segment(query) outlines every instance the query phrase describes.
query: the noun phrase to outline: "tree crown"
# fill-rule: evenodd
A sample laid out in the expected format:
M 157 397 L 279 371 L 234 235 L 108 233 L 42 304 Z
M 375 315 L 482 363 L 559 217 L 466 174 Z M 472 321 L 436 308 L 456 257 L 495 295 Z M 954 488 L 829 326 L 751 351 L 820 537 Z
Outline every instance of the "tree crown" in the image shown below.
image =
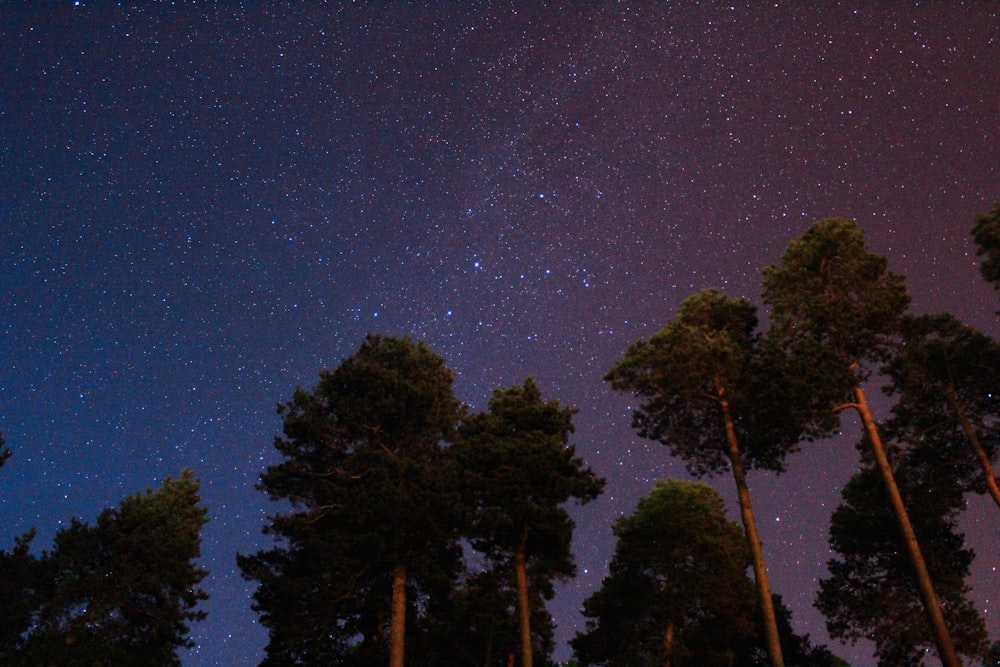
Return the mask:
M 772 328 L 790 341 L 811 338 L 829 347 L 848 365 L 863 374 L 860 364 L 885 359 L 887 338 L 893 334 L 909 303 L 902 276 L 889 271 L 887 257 L 868 252 L 863 230 L 850 220 L 826 219 L 816 223 L 787 247 L 780 264 L 764 269 L 763 298 L 771 307 Z

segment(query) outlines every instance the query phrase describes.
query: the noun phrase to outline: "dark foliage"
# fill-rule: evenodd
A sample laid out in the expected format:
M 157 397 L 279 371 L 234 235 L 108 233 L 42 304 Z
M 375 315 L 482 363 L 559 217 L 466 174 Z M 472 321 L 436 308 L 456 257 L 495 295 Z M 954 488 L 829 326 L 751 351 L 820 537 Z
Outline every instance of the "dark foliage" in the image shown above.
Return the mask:
M 840 385 L 846 397 L 853 382 L 864 381 L 877 364 L 888 358 L 899 321 L 910 303 L 903 277 L 888 270 L 888 258 L 868 252 L 863 231 L 852 220 L 828 219 L 816 223 L 799 238 L 790 243 L 779 264 L 765 268 L 763 298 L 771 308 L 771 329 L 789 350 L 800 344 L 809 345 L 813 351 L 825 351 L 821 360 L 840 359 L 840 363 L 830 368 L 824 363 L 813 365 L 814 373 L 827 373 L 828 384 Z M 845 367 L 853 371 L 854 379 L 842 371 Z
M 843 491 L 843 503 L 833 514 L 829 543 L 839 557 L 829 562 L 830 577 L 821 580 L 816 605 L 826 616 L 828 630 L 832 637 L 855 641 L 864 637 L 875 642 L 880 666 L 922 665 L 926 655 L 934 649 L 935 642 L 910 561 L 878 475 L 872 468 L 866 468 L 853 477 Z M 904 456 L 896 460 L 896 477 L 907 503 L 908 511 L 923 548 L 923 554 L 957 650 L 970 657 L 981 657 L 986 649 L 986 633 L 983 621 L 967 597 L 968 591 L 965 581 L 973 556 L 955 527 L 956 512 L 963 504 L 961 491 L 950 484 L 929 483 L 919 470 L 909 470 Z
M 618 520 L 612 530 L 618 539 L 610 570 L 600 589 L 585 601 L 583 613 L 588 618 L 587 629 L 571 641 L 581 665 L 601 665 L 609 667 L 660 666 L 669 660 L 672 667 L 724 665 L 728 667 L 762 667 L 769 663 L 753 589 L 747 574 L 749 556 L 740 525 L 726 520 L 722 498 L 710 487 L 701 483 L 672 480 L 660 483 L 641 501 L 633 515 Z M 793 633 L 790 612 L 775 595 L 774 605 L 785 664 L 791 667 L 847 667 L 824 647 L 812 645 L 808 637 Z
M 504 616 L 517 610 L 517 594 L 526 594 L 530 600 L 532 645 L 539 660 L 548 660 L 552 650 L 551 623 L 543 603 L 554 595 L 553 581 L 572 577 L 576 570 L 570 548 L 574 524 L 563 505 L 572 501 L 585 503 L 597 497 L 605 484 L 575 453 L 575 448 L 568 443 L 575 409 L 561 406 L 556 399 L 544 401 L 535 382 L 530 377 L 521 385 L 495 390 L 487 412 L 471 415 L 462 425 L 460 441 L 450 450 L 464 477 L 469 522 L 468 537 L 486 571 L 474 577 L 466 594 L 487 594 L 495 603 L 490 607 L 503 614 L 489 620 L 489 633 L 505 625 Z M 497 650 L 511 638 L 494 635 L 490 641 L 480 640 L 496 661 L 507 657 Z M 522 556 L 529 590 L 522 593 L 515 584 L 520 551 Z
M 206 521 L 206 509 L 199 506 L 198 483 L 187 469 L 175 480 L 168 478 L 158 491 L 127 497 L 117 509 L 103 510 L 94 526 L 76 520 L 56 534 L 54 548 L 37 559 L 28 552 L 29 538 L 19 540 L 12 554 L 3 554 L 3 588 L 18 597 L 4 597 L 5 619 L 12 621 L 5 631 L 0 654 L 7 665 L 93 665 L 154 666 L 180 665 L 176 649 L 194 646 L 188 636 L 190 622 L 205 617 L 195 606 L 208 595 L 197 586 L 207 573 L 192 563 L 200 554 L 200 529 Z
M 264 472 L 260 486 L 273 500 L 286 502 L 292 511 L 275 514 L 264 532 L 276 537 L 276 547 L 237 558 L 245 578 L 258 582 L 254 608 L 269 631 L 266 665 L 335 664 L 367 665 L 386 662 L 393 570 L 406 567 L 408 620 L 416 622 L 427 599 L 436 592 L 445 595 L 457 575 L 460 558 L 457 537 L 459 501 L 456 477 L 442 446 L 452 439 L 462 410 L 452 391 L 453 375 L 441 358 L 413 339 L 368 335 L 358 352 L 332 372 L 320 372 L 320 382 L 310 391 L 298 389 L 290 402 L 280 407 L 285 435 L 274 442 L 285 460 Z M 408 622 L 413 638 L 419 630 Z
M 0 468 L 9 459 L 11 455 L 11 451 L 5 447 L 5 442 L 1 435 L 0 437 Z
M 733 298 L 712 289 L 691 296 L 681 304 L 676 317 L 649 340 L 633 343 L 622 358 L 605 377 L 615 389 L 636 394 L 643 402 L 633 410 L 633 425 L 641 436 L 661 442 L 685 462 L 690 472 L 697 476 L 727 472 L 731 463 L 721 404 L 725 400 L 732 414 L 743 461 L 748 468 L 783 470 L 786 456 L 797 449 L 799 441 L 826 433 L 834 421 L 817 409 L 817 387 L 810 385 L 811 374 L 802 372 L 801 365 L 817 363 L 815 357 L 787 355 L 780 346 L 758 340 L 756 309 L 746 300 Z
M 754 635 L 754 591 L 746 573 L 750 558 L 740 526 L 727 520 L 722 498 L 706 484 L 675 480 L 659 483 L 639 504 L 633 515 L 619 519 L 612 530 L 618 539 L 609 574 L 598 591 L 585 600 L 583 614 L 589 619 L 586 630 L 571 642 L 582 665 L 634 666 L 661 665 L 668 659 L 672 665 L 728 665 L 735 657 L 738 647 Z
M 960 490 L 981 493 L 989 491 L 999 505 L 1000 497 L 993 467 L 1000 452 L 1000 345 L 989 337 L 962 324 L 949 314 L 904 317 L 899 348 L 885 367 L 885 372 L 890 381 L 884 390 L 897 398 L 891 418 L 884 429 L 887 437 L 897 448 L 906 450 L 907 464 L 914 475 L 917 471 L 927 484 L 949 484 Z

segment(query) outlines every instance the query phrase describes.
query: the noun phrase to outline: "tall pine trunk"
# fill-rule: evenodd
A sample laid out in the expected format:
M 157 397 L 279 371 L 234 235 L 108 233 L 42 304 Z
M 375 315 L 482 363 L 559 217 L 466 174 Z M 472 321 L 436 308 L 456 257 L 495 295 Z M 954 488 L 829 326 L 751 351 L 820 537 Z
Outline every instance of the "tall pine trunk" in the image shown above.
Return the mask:
M 672 658 L 674 650 L 675 626 L 673 621 L 669 621 L 664 636 L 664 642 L 663 644 L 665 657 L 663 663 L 663 667 L 672 667 Z
M 915 572 L 920 593 L 935 640 L 940 658 L 944 667 L 961 667 L 961 663 L 957 655 L 948 630 L 914 531 L 890 466 L 887 455 L 868 405 L 864 391 L 859 385 L 854 385 L 853 390 L 855 401 L 854 406 L 861 417 L 865 431 L 870 441 L 873 457 L 882 479 Z
M 391 610 L 390 635 L 389 639 L 390 667 L 403 667 L 404 663 L 406 608 L 406 595 L 407 573 L 406 567 L 401 565 L 394 568 L 392 589 Z
M 532 667 L 533 658 L 532 653 L 530 618 L 530 604 L 527 579 L 526 565 L 527 530 L 525 528 L 516 552 L 516 581 L 521 649 L 522 667 Z
M 741 515 L 751 553 L 759 604 L 763 621 L 766 644 L 771 667 L 784 667 L 783 658 L 769 581 L 760 539 L 753 512 L 747 482 L 729 403 L 723 398 L 720 402 L 722 408 L 728 445 L 728 452 L 737 489 Z

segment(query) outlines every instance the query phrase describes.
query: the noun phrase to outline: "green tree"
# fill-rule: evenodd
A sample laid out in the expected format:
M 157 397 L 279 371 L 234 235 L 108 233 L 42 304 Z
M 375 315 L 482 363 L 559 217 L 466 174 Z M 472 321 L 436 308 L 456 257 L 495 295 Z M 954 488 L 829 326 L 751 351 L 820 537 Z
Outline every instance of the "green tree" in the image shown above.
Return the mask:
M 618 520 L 613 528 L 617 541 L 610 571 L 599 589 L 583 603 L 588 628 L 571 641 L 580 664 L 628 667 L 702 665 L 725 665 L 729 667 L 759 667 L 770 662 L 759 612 L 755 607 L 754 586 L 746 574 L 749 556 L 741 525 L 726 520 L 723 500 L 710 486 L 699 482 L 670 480 L 658 483 L 639 503 L 633 515 Z M 776 594 L 773 599 L 784 659 L 792 667 L 847 667 L 823 646 L 813 646 L 808 637 L 794 634 L 791 624 L 791 613 Z
M 870 467 L 866 467 L 850 480 L 843 492 L 843 502 L 832 515 L 829 544 L 839 557 L 828 562 L 830 577 L 821 580 L 816 605 L 826 617 L 829 635 L 853 642 L 865 637 L 875 642 L 880 667 L 921 666 L 927 653 L 936 643 L 924 609 L 917 580 L 878 473 Z M 956 511 L 963 503 L 961 490 L 948 483 L 930 483 L 923 472 L 910 470 L 904 456 L 896 460 L 896 477 L 903 492 L 914 527 L 920 536 L 926 563 L 932 575 L 942 608 L 958 651 L 974 660 L 983 656 L 988 645 L 984 621 L 967 597 L 969 590 L 965 582 L 974 553 L 964 547 L 964 539 L 955 526 Z
M 586 631 L 577 635 L 571 643 L 582 665 L 633 666 L 734 665 L 739 649 L 750 643 L 756 633 L 753 587 L 746 574 L 750 559 L 741 526 L 726 519 L 723 499 L 705 483 L 672 480 L 658 483 L 648 495 L 640 500 L 634 514 L 618 519 L 613 528 L 617 541 L 614 555 L 601 588 L 585 601 L 583 612 L 588 619 Z
M 460 558 L 457 536 L 459 502 L 455 472 L 444 454 L 444 444 L 452 440 L 463 409 L 452 392 L 453 374 L 438 355 L 413 339 L 368 335 L 358 351 L 332 372 L 321 371 L 319 383 L 310 391 L 298 389 L 289 403 L 280 406 L 284 433 L 274 444 L 285 460 L 262 473 L 260 488 L 274 500 L 287 502 L 292 511 L 274 514 L 264 532 L 277 538 L 276 547 L 237 559 L 246 579 L 258 581 L 254 608 L 269 631 L 266 664 L 371 664 L 388 661 L 391 667 L 403 665 L 407 629 L 428 597 L 447 592 L 457 572 Z
M 19 541 L 14 553 L 4 558 L 4 565 L 15 564 L 13 571 L 4 568 L 4 588 L 11 586 L 10 577 L 23 577 L 22 591 L 27 594 L 29 624 L 24 626 L 25 609 L 14 615 L 19 631 L 16 639 L 5 635 L 4 665 L 181 665 L 176 649 L 195 645 L 188 637 L 190 623 L 206 616 L 195 607 L 208 596 L 199 586 L 207 571 L 193 564 L 200 554 L 200 531 L 206 520 L 207 509 L 199 505 L 198 483 L 190 470 L 184 470 L 178 479 L 167 478 L 159 490 L 133 495 L 122 501 L 117 509 L 103 510 L 94 526 L 76 520 L 56 534 L 53 549 L 36 559 L 27 552 L 27 541 Z
M 1000 491 L 993 466 L 1000 449 L 1000 345 L 989 337 L 962 324 L 950 314 L 926 316 L 910 316 L 903 319 L 901 344 L 885 370 L 891 381 L 886 388 L 887 393 L 899 397 L 885 429 L 888 439 L 909 450 L 908 459 L 911 468 L 919 465 L 927 478 L 945 476 L 961 489 L 990 495 L 1000 509 Z
M 471 543 L 487 562 L 487 570 L 513 574 L 520 664 L 529 667 L 533 664 L 532 616 L 544 611 L 543 601 L 553 597 L 553 580 L 572 576 L 576 571 L 570 546 L 574 524 L 562 505 L 572 500 L 585 503 L 597 497 L 605 484 L 575 453 L 575 448 L 568 444 L 575 408 L 560 407 L 558 400 L 543 401 L 536 383 L 530 377 L 521 385 L 495 390 L 487 411 L 469 416 L 462 425 L 462 438 L 452 449 L 472 492 Z M 542 644 L 535 632 L 534 643 Z
M 888 271 L 887 257 L 868 252 L 863 231 L 849 220 L 829 219 L 816 223 L 801 237 L 789 244 L 779 265 L 767 267 L 764 274 L 764 299 L 771 307 L 771 331 L 780 345 L 793 353 L 800 344 L 829 350 L 824 359 L 835 358 L 834 364 L 814 363 L 812 373 L 826 384 L 843 392 L 843 402 L 829 406 L 836 412 L 850 408 L 855 409 L 860 417 L 875 466 L 881 477 L 904 538 L 905 546 L 918 578 L 922 599 L 934 632 L 939 655 L 947 667 L 960 665 L 919 545 L 891 469 L 881 437 L 862 386 L 875 366 L 887 359 L 891 342 L 898 335 L 900 319 L 910 304 L 902 276 Z
M 733 298 L 713 289 L 685 298 L 675 318 L 649 340 L 636 341 L 605 377 L 616 390 L 634 392 L 643 402 L 633 413 L 633 425 L 640 435 L 667 444 L 672 454 L 684 459 L 690 473 L 698 477 L 730 470 L 736 485 L 742 521 L 749 547 L 770 659 L 775 667 L 783 663 L 769 580 L 745 472 L 751 467 L 782 471 L 787 454 L 795 450 L 800 440 L 814 437 L 832 426 L 835 421 L 826 417 L 810 418 L 825 386 L 811 387 L 809 374 L 794 365 L 816 363 L 802 355 L 788 356 L 780 346 L 760 345 L 755 308 L 746 300 Z
M 977 254 L 984 257 L 980 269 L 983 278 L 993 285 L 995 289 L 1000 290 L 1000 202 L 996 202 L 990 212 L 976 217 L 975 224 L 972 230 L 973 238 L 977 246 Z

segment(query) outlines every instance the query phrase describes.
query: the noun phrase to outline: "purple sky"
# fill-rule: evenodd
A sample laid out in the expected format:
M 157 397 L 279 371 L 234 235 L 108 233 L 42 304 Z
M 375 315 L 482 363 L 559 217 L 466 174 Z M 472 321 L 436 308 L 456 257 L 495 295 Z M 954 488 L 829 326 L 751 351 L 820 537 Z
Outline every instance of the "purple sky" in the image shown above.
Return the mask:
M 969 228 L 1000 196 L 1000 11 L 991 3 L 910 3 L 698 5 L 694 3 L 418 4 L 260 3 L 179 4 L 51 2 L 0 7 L 0 414 L 0 430 L 16 455 L 0 473 L 0 549 L 34 525 L 42 548 L 72 515 L 91 521 L 101 509 L 190 465 L 199 474 L 211 520 L 203 532 L 209 619 L 195 626 L 186 665 L 255 664 L 265 642 L 234 556 L 261 547 L 266 499 L 252 488 L 264 466 L 276 461 L 270 442 L 281 426 L 274 406 L 358 349 L 364 333 L 411 334 L 429 343 L 457 373 L 456 393 L 478 411 L 494 389 L 535 375 L 545 395 L 579 407 L 575 445 L 608 484 L 605 496 L 578 511 L 575 547 L 580 573 L 549 606 L 559 624 L 560 658 L 569 656 L 565 643 L 582 624 L 580 602 L 599 585 L 613 548 L 610 526 L 661 478 L 687 476 L 663 446 L 633 436 L 626 397 L 614 395 L 600 378 L 633 340 L 649 336 L 672 317 L 681 299 L 708 286 L 759 301 L 760 272 L 814 221 L 827 217 L 853 218 L 907 280 L 917 312 L 950 311 L 965 322 L 997 337 L 1000 298 L 980 279 Z M 828 557 L 827 526 L 843 484 L 858 466 L 856 423 L 845 419 L 845 437 L 805 447 L 782 476 L 751 473 L 750 481 L 774 588 L 793 609 L 796 629 L 826 642 L 823 620 L 811 605 Z M 1000 639 L 1000 514 L 975 498 L 962 522 L 978 555 L 971 584 L 994 640 Z M 872 664 L 869 646 L 830 648 L 856 664 Z M 731 478 L 712 478 L 737 517 Z

